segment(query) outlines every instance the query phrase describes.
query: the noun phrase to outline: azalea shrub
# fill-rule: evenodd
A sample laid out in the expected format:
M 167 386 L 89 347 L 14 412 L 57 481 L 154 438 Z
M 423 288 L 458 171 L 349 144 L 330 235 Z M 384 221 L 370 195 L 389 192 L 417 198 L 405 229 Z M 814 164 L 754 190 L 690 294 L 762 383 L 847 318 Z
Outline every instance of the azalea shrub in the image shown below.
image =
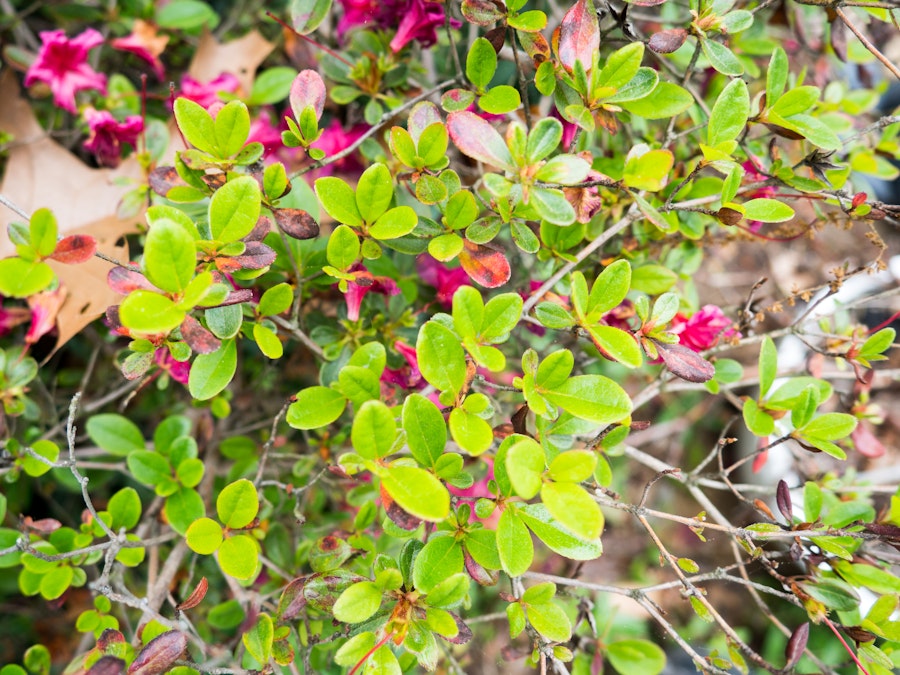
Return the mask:
M 897 270 L 889 271 L 900 208 L 875 190 L 898 177 L 900 119 L 878 105 L 898 69 L 885 54 L 897 4 L 640 0 L 619 5 L 591 0 L 294 0 L 289 3 L 132 2 L 34 5 L 13 0 L 4 6 L 0 128 L 3 155 L 0 350 L 0 593 L 1 675 L 231 673 L 554 672 L 654 675 L 683 662 L 704 673 L 890 673 L 900 666 L 900 492 L 896 470 Z

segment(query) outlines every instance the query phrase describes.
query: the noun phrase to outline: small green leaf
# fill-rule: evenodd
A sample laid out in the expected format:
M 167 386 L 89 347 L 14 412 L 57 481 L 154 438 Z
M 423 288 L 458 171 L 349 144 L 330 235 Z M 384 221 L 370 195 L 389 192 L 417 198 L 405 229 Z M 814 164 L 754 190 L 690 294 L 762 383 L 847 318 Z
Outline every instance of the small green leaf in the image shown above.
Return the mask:
M 400 206 L 392 208 L 381 215 L 368 230 L 370 236 L 376 239 L 383 240 L 395 239 L 411 233 L 415 228 L 418 222 L 418 217 L 415 211 L 409 206 Z
M 413 456 L 421 465 L 433 468 L 436 461 L 443 454 L 447 439 L 447 427 L 442 414 L 435 404 L 420 394 L 411 394 L 404 402 L 402 414 L 402 424 L 410 451 Z
M 14 257 L 0 260 L 0 294 L 8 297 L 23 298 L 33 295 L 47 288 L 55 280 L 55 275 L 52 269 L 48 264 L 37 261 L 28 261 L 21 258 Z
M 755 400 L 751 399 L 746 399 L 742 409 L 742 414 L 747 427 L 755 436 L 765 437 L 771 435 L 774 431 L 774 418 L 759 407 Z
M 250 116 L 247 107 L 242 101 L 234 100 L 229 102 L 217 113 L 214 122 L 216 144 L 222 157 L 232 157 L 241 151 L 248 138 L 250 130 Z
M 148 280 L 162 290 L 173 293 L 182 293 L 193 277 L 197 263 L 196 250 L 193 238 L 182 226 L 168 219 L 161 219 L 154 222 L 146 238 L 143 262 L 143 270 Z
M 240 240 L 250 233 L 256 225 L 260 215 L 261 199 L 261 190 L 255 179 L 249 176 L 241 176 L 228 181 L 214 193 L 209 205 L 209 224 L 214 239 L 226 243 Z
M 552 516 L 575 535 L 584 539 L 590 540 L 595 539 L 599 536 L 604 524 L 604 517 L 597 504 L 582 487 L 573 483 L 560 482 L 562 483 L 545 483 L 541 489 L 541 500 Z
M 370 400 L 362 404 L 358 410 L 353 421 L 351 436 L 352 443 L 355 451 L 362 456 L 372 460 L 379 459 L 389 454 L 397 434 L 396 426 L 393 415 L 386 405 L 380 401 Z
M 155 452 L 144 450 L 136 450 L 129 453 L 126 462 L 131 475 L 137 480 L 145 485 L 154 486 L 171 476 L 172 468 L 166 458 Z
M 384 164 L 376 163 L 367 168 L 360 177 L 356 189 L 355 198 L 358 211 L 364 221 L 371 223 L 377 220 L 387 209 L 393 197 L 393 185 L 390 172 Z
M 534 553 L 532 540 L 527 528 L 513 508 L 507 507 L 500 516 L 496 532 L 498 551 L 503 570 L 512 577 L 520 576 L 529 568 L 533 560 Z
M 550 464 L 548 473 L 549 477 L 555 481 L 576 482 L 583 482 L 592 476 L 597 462 L 597 455 L 587 450 L 571 450 L 563 452 L 556 456 Z
M 524 499 L 529 500 L 535 496 L 540 491 L 542 484 L 542 479 L 546 466 L 546 458 L 544 450 L 537 442 L 529 438 L 525 438 L 513 444 L 507 451 L 505 464 L 510 481 L 516 493 Z
M 221 526 L 212 519 L 204 517 L 194 521 L 187 530 L 185 534 L 188 547 L 195 552 L 202 555 L 209 555 L 218 550 L 223 540 L 223 532 Z
M 459 543 L 451 536 L 432 536 L 416 557 L 413 570 L 413 583 L 416 589 L 423 593 L 430 593 L 442 583 L 462 571 L 464 563 L 464 556 Z
M 602 425 L 620 421 L 630 415 L 633 405 L 626 392 L 616 383 L 608 378 L 598 375 L 583 375 L 570 378 L 562 385 L 544 393 L 546 399 L 577 417 Z
M 34 211 L 29 223 L 29 243 L 39 257 L 43 258 L 51 255 L 57 247 L 58 229 L 56 218 L 50 210 L 46 208 L 41 208 Z
M 37 477 L 45 474 L 52 468 L 48 464 L 26 453 L 19 461 L 22 468 L 28 476 Z M 55 463 L 59 456 L 59 447 L 53 442 L 45 439 L 41 439 L 33 442 L 31 446 L 32 451 L 49 462 Z
M 460 408 L 456 408 L 450 412 L 449 421 L 449 428 L 451 435 L 456 443 L 472 456 L 477 456 L 489 449 L 493 441 L 493 431 L 489 423 L 477 415 Z
M 420 330 L 416 346 L 416 350 L 420 369 L 424 378 L 431 384 L 442 391 L 460 392 L 466 377 L 465 354 L 457 336 L 444 326 L 434 321 L 429 321 Z
M 450 608 L 461 603 L 466 596 L 470 586 L 470 578 L 467 574 L 461 573 L 457 573 L 447 578 L 435 586 L 428 595 L 427 602 L 430 607 L 446 608 Z
M 261 665 L 266 665 L 271 658 L 274 639 L 274 627 L 271 617 L 265 613 L 260 613 L 255 624 L 248 631 L 243 634 L 242 639 L 243 645 L 254 659 Z
M 256 517 L 259 510 L 259 499 L 256 488 L 248 479 L 240 479 L 226 486 L 220 493 L 216 502 L 217 514 L 220 520 L 228 527 L 232 529 L 241 529 L 250 524 Z
M 191 367 L 188 384 L 189 391 L 194 398 L 200 400 L 207 400 L 215 396 L 225 389 L 234 377 L 237 365 L 237 349 L 235 339 L 223 340 L 220 348 L 211 353 L 197 355 Z
M 261 316 L 274 316 L 282 313 L 288 310 L 292 305 L 294 298 L 293 290 L 290 284 L 286 283 L 280 283 L 266 290 L 261 297 L 257 307 L 257 313 Z
M 446 126 L 443 122 L 436 122 L 429 125 L 422 131 L 417 144 L 417 153 L 421 158 L 425 166 L 435 165 L 445 160 L 449 141 L 449 137 Z
M 488 113 L 493 114 L 505 114 L 517 109 L 521 104 L 521 97 L 518 89 L 508 85 L 500 85 L 492 88 L 479 98 L 478 103 L 479 108 Z
M 107 506 L 107 509 L 112 519 L 112 527 L 115 531 L 123 527 L 127 530 L 133 528 L 139 522 L 142 510 L 141 501 L 137 491 L 130 487 L 125 487 L 116 492 L 110 499 Z
M 802 428 L 798 430 L 805 437 L 832 441 L 847 437 L 856 428 L 858 421 L 856 417 L 845 413 L 826 413 L 812 420 Z
M 403 510 L 422 520 L 433 522 L 439 522 L 445 519 L 449 513 L 450 499 L 448 491 L 435 475 L 421 468 L 399 465 L 393 465 L 385 468 L 381 476 L 382 484 L 385 489 Z
M 406 166 L 412 168 L 416 168 L 416 161 L 417 153 L 416 146 L 411 136 L 407 130 L 395 125 L 391 130 L 390 135 L 390 147 L 394 155 Z
M 174 104 L 174 111 L 177 124 L 188 143 L 200 150 L 214 156 L 218 156 L 219 150 L 216 144 L 216 137 L 214 121 L 207 110 L 194 101 L 179 97 Z
M 339 392 L 328 387 L 315 386 L 299 391 L 295 398 L 295 402 L 290 405 L 285 419 L 291 427 L 298 429 L 316 429 L 330 424 L 339 418 L 346 406 L 347 398 Z
M 218 550 L 218 562 L 223 572 L 237 579 L 244 580 L 249 580 L 253 578 L 259 565 L 259 551 L 258 544 L 251 536 L 244 534 L 232 536 L 224 540 Z
M 127 456 L 131 450 L 143 450 L 145 446 L 143 435 L 139 428 L 132 421 L 121 415 L 109 413 L 91 415 L 85 425 L 88 435 L 95 444 L 105 451 L 117 456 Z
M 748 220 L 753 220 L 767 223 L 788 221 L 794 217 L 795 213 L 792 207 L 777 200 L 765 198 L 755 198 L 741 204 L 744 210 L 744 217 Z
M 760 348 L 760 352 L 758 361 L 760 378 L 760 396 L 765 397 L 771 388 L 776 376 L 777 370 L 777 350 L 774 343 L 770 337 L 764 336 L 763 341 Z
M 686 89 L 674 83 L 661 81 L 648 95 L 636 100 L 623 102 L 619 105 L 632 113 L 649 120 L 671 118 L 689 109 L 694 103 L 694 98 Z
M 508 604 L 506 611 L 509 624 L 509 630 L 510 638 L 514 639 L 520 635 L 526 628 L 526 621 L 524 611 L 521 604 L 517 603 Z
M 714 147 L 726 141 L 736 140 L 743 131 L 746 125 L 750 109 L 749 95 L 746 83 L 740 79 L 735 79 L 730 82 L 720 93 L 712 109 L 707 130 L 708 145 Z M 710 40 L 702 40 L 705 47 Z
M 322 206 L 329 215 L 339 222 L 354 227 L 360 227 L 364 223 L 357 207 L 355 194 L 352 188 L 343 180 L 335 177 L 324 177 L 316 180 L 314 186 L 315 192 Z
M 525 611 L 528 621 L 536 631 L 549 641 L 562 643 L 566 642 L 571 638 L 572 630 L 571 622 L 563 609 L 558 605 L 550 603 L 543 603 L 539 604 L 529 604 Z
M 713 68 L 724 75 L 736 77 L 743 74 L 744 68 L 737 56 L 727 47 L 723 44 L 710 39 L 701 39 L 701 45 L 704 55 L 706 56 Z
M 466 59 L 466 75 L 470 82 L 479 90 L 483 90 L 490 82 L 493 77 L 497 67 L 497 54 L 489 41 L 483 37 L 479 37 L 473 42 Z
M 788 59 L 784 49 L 780 46 L 776 46 L 772 53 L 766 73 L 766 96 L 769 104 L 773 103 L 779 99 L 787 82 L 789 67 Z
M 345 623 L 356 624 L 361 623 L 369 618 L 378 611 L 382 601 L 382 592 L 372 581 L 362 581 L 349 586 L 337 599 L 332 610 L 335 619 Z
M 614 668 L 620 673 L 647 675 L 656 675 L 662 672 L 666 665 L 666 656 L 664 651 L 657 645 L 647 640 L 630 639 L 613 642 L 607 646 L 607 655 Z

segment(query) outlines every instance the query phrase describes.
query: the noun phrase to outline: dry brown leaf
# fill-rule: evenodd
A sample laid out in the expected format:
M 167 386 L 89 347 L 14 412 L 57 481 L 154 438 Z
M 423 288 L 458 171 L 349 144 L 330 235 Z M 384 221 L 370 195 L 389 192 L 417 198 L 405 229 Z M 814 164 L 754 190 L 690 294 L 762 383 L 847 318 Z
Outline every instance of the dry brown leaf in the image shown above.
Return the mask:
M 121 198 L 134 186 L 115 184 L 121 178 L 143 181 L 140 165 L 131 157 L 115 169 L 96 169 L 88 167 L 75 156 L 48 136 L 35 119 L 28 102 L 19 96 L 19 87 L 14 74 L 7 69 L 0 78 L 0 128 L 14 136 L 16 141 L 9 151 L 9 160 L 0 187 L 0 192 L 28 214 L 42 207 L 50 208 L 57 218 L 60 236 L 77 233 L 92 235 L 98 241 L 98 251 L 114 259 L 128 261 L 128 245 L 115 245 L 123 235 L 137 231 L 142 213 L 123 220 L 115 214 Z M 122 298 L 108 287 L 105 279 L 111 264 L 96 258 L 83 264 L 67 265 L 48 260 L 69 293 L 57 318 L 58 338 L 57 349 Z M 7 209 L 0 207 L 0 257 L 12 256 L 16 251 L 7 234 L 7 224 L 21 218 Z
M 240 83 L 243 95 L 248 96 L 251 90 L 257 69 L 274 48 L 273 43 L 266 41 L 258 31 L 252 31 L 240 38 L 226 43 L 219 43 L 212 34 L 207 32 L 202 36 L 188 71 L 189 75 L 201 82 L 207 82 L 217 77 L 224 71 L 236 76 Z

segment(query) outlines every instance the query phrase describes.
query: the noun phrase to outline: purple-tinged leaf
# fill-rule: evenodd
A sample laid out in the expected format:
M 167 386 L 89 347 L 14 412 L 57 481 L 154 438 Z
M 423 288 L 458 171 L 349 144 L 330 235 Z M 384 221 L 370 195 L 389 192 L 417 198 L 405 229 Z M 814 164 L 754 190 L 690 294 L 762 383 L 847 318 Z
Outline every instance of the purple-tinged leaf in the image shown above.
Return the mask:
M 262 241 L 272 228 L 271 220 L 267 216 L 261 215 L 260 216 L 256 224 L 250 233 L 243 238 L 244 242 L 255 241 Z
M 634 6 L 651 7 L 658 6 L 665 3 L 668 0 L 631 0 L 629 4 L 636 5 Z
M 127 295 L 133 291 L 138 290 L 160 291 L 155 286 L 148 281 L 144 275 L 135 269 L 126 267 L 116 266 L 111 268 L 107 276 L 107 283 L 113 291 L 122 295 Z
M 779 510 L 786 520 L 789 526 L 793 522 L 792 505 L 792 501 L 789 488 L 786 482 L 783 479 L 778 481 L 776 492 L 776 502 Z
M 289 582 L 282 592 L 277 611 L 276 618 L 280 621 L 290 621 L 298 617 L 307 604 L 307 600 L 303 594 L 303 589 L 309 577 L 300 577 Z
M 654 33 L 649 39 L 648 46 L 651 50 L 657 53 L 666 54 L 674 52 L 682 46 L 686 40 L 688 35 L 686 30 L 682 28 L 675 28 Z
M 502 251 L 490 245 L 475 244 L 465 239 L 463 249 L 459 254 L 459 260 L 463 268 L 470 278 L 486 288 L 496 288 L 502 286 L 510 279 L 511 271 L 509 262 Z
M 35 520 L 29 516 L 25 516 L 22 521 L 22 526 L 25 530 L 43 535 L 48 535 L 62 527 L 62 523 L 56 519 L 52 518 L 43 518 Z
M 202 577 L 197 585 L 187 599 L 177 605 L 175 609 L 179 611 L 183 611 L 198 606 L 205 596 L 208 589 L 208 581 L 206 577 Z
M 510 171 L 514 169 L 512 157 L 507 146 L 499 132 L 485 120 L 474 113 L 466 111 L 459 111 L 448 114 L 447 124 L 449 135 L 454 144 L 463 154 L 473 159 Z
M 437 635 L 449 643 L 460 645 L 465 644 L 471 640 L 473 636 L 471 629 L 463 621 L 459 616 L 452 612 L 447 612 L 453 619 L 458 627 L 458 631 L 457 635 L 451 638 L 440 634 Z
M 120 644 L 124 645 L 125 641 L 124 635 L 118 630 L 108 628 L 103 631 L 97 641 L 97 649 L 104 653 L 109 652 L 114 646 Z
M 225 300 L 217 306 L 224 306 L 244 303 L 253 300 L 253 291 L 250 289 L 237 289 L 232 291 L 231 291 Z
M 289 98 L 295 121 L 299 119 L 304 109 L 308 106 L 312 106 L 316 113 L 316 120 L 320 119 L 322 115 L 327 92 L 321 76 L 315 71 L 307 69 L 299 72 L 292 84 Z
M 303 240 L 315 238 L 319 233 L 319 225 L 311 215 L 306 211 L 294 208 L 278 208 L 273 210 L 273 214 L 278 227 L 286 234 L 291 237 L 299 240 Z
M 380 490 L 382 502 L 385 508 L 386 514 L 391 521 L 401 529 L 409 531 L 413 531 L 422 523 L 421 519 L 417 518 L 400 507 L 382 484 Z
M 488 31 L 487 32 L 484 37 L 491 45 L 494 49 L 495 52 L 499 54 L 502 49 L 506 39 L 507 27 L 506 25 L 500 25 Z M 521 33 L 526 35 L 528 33 Z
M 275 251 L 263 243 L 251 241 L 247 243 L 244 253 L 238 256 L 228 259 L 237 265 L 237 269 L 247 269 L 256 270 L 265 268 L 269 266 L 275 261 L 276 255 Z M 221 259 L 216 259 L 216 265 L 220 270 L 225 271 L 219 263 Z
M 161 675 L 169 670 L 184 653 L 187 647 L 187 636 L 180 631 L 172 630 L 161 634 L 149 642 L 138 654 L 128 669 L 128 675 Z
M 786 671 L 790 670 L 796 666 L 800 659 L 806 647 L 808 641 L 810 629 L 809 622 L 805 622 L 796 629 L 792 633 L 785 647 L 785 653 L 786 663 L 784 669 Z
M 88 235 L 70 235 L 59 241 L 53 253 L 50 258 L 56 261 L 67 264 L 76 264 L 83 263 L 92 258 L 97 249 L 97 240 Z
M 181 325 L 180 328 L 183 338 L 193 351 L 199 354 L 208 354 L 217 351 L 221 345 L 221 341 L 199 323 L 194 317 L 187 315 Z
M 85 675 L 122 675 L 125 673 L 126 665 L 125 661 L 117 657 L 110 655 L 105 655 L 98 660 L 86 671 Z
M 488 570 L 475 561 L 468 552 L 464 549 L 464 562 L 465 568 L 470 577 L 480 585 L 485 586 L 491 586 L 496 584 L 499 578 L 499 572 Z
M 576 60 L 580 60 L 586 71 L 591 68 L 594 53 L 600 48 L 600 35 L 598 17 L 592 0 L 578 0 L 578 2 L 567 11 L 560 26 L 558 53 L 562 65 L 571 73 Z
M 424 101 L 415 105 L 410 112 L 408 119 L 408 123 L 407 128 L 414 142 L 418 144 L 421 135 L 427 127 L 435 123 L 443 122 L 439 109 L 436 105 L 428 101 Z
M 697 353 L 680 344 L 669 344 L 653 341 L 667 369 L 679 378 L 692 382 L 701 383 L 712 379 L 715 373 L 715 368 L 712 364 Z
M 461 6 L 461 12 L 468 22 L 479 26 L 486 27 L 506 17 L 506 8 L 500 2 L 496 2 L 492 0 L 463 0 Z

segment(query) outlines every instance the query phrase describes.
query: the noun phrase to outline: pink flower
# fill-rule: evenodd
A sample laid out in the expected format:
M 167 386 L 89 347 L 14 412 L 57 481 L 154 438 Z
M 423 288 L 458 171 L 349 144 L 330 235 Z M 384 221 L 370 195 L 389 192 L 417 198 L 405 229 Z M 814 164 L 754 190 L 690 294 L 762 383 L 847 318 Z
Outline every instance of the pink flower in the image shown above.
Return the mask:
M 8 308 L 0 304 L 0 337 L 6 335 L 15 327 L 27 321 L 30 316 L 30 311 L 22 307 L 16 307 Z M 0 302 L 5 298 L 0 295 Z
M 551 116 L 559 120 L 563 126 L 562 147 L 567 152 L 569 151 L 577 133 L 578 129 L 577 125 L 566 120 L 562 116 L 554 106 L 551 112 Z
M 368 26 L 375 23 L 380 4 L 377 0 L 339 0 L 344 9 L 344 14 L 339 21 L 337 29 L 339 37 L 343 37 L 346 32 L 350 29 L 357 26 Z
M 34 344 L 42 337 L 53 330 L 56 324 L 56 319 L 60 308 L 65 298 L 65 291 L 60 288 L 54 291 L 44 291 L 28 297 L 28 304 L 31 311 L 31 324 L 25 338 L 26 344 Z
M 184 385 L 188 385 L 189 376 L 191 365 L 189 361 L 180 362 L 174 359 L 167 348 L 161 347 L 154 352 L 154 362 L 159 366 L 161 370 L 169 374 L 172 379 Z
M 235 75 L 225 72 L 207 83 L 203 84 L 186 73 L 182 78 L 180 96 L 191 100 L 206 108 L 218 101 L 220 92 L 236 93 L 241 85 Z
M 458 288 L 465 285 L 472 285 L 470 278 L 462 268 L 450 269 L 429 255 L 425 254 L 418 258 L 417 265 L 418 274 L 424 282 L 437 290 L 437 300 L 444 306 L 448 308 L 452 306 L 452 298 Z
M 332 119 L 328 126 L 324 128 L 321 137 L 311 146 L 322 150 L 325 154 L 326 158 L 338 153 L 353 145 L 369 128 L 366 124 L 358 124 L 345 131 L 340 121 L 336 119 Z M 365 168 L 356 152 L 351 154 L 315 172 L 316 177 L 326 176 L 335 173 L 349 174 L 354 173 L 360 173 Z
M 111 40 L 111 46 L 116 49 L 129 52 L 134 54 L 151 66 L 158 80 L 163 80 L 165 74 L 163 65 L 159 58 L 169 41 L 169 37 L 157 35 L 156 27 L 152 24 L 139 19 L 134 22 L 132 33 L 126 37 Z
M 263 108 L 252 121 L 248 138 L 248 142 L 260 142 L 264 147 L 264 157 L 270 157 L 279 151 L 283 146 L 281 136 L 281 131 L 272 124 L 272 116 L 269 110 Z
M 348 289 L 345 294 L 348 318 L 351 321 L 358 321 L 361 304 L 366 294 L 373 291 L 386 296 L 392 296 L 400 293 L 399 288 L 394 280 L 388 277 L 374 276 L 360 264 L 356 264 L 350 271 L 355 274 L 355 280 L 348 282 Z
M 437 29 L 445 24 L 445 13 L 441 2 L 432 0 L 340 0 L 345 12 L 338 25 L 338 33 L 341 37 L 350 29 L 357 26 L 364 26 L 372 28 L 392 29 L 396 28 L 396 33 L 390 44 L 391 49 L 396 53 L 402 50 L 409 42 L 416 40 L 426 47 L 437 43 Z M 451 23 L 455 28 L 461 25 L 458 21 L 451 19 Z
M 677 335 L 681 344 L 696 352 L 704 351 L 716 345 L 721 337 L 729 338 L 741 335 L 732 328 L 732 321 L 726 317 L 720 308 L 714 305 L 706 305 L 689 318 L 680 313 L 675 316 L 670 326 L 669 330 Z
M 54 96 L 55 104 L 73 113 L 77 111 L 75 97 L 76 92 L 82 90 L 97 90 L 105 94 L 106 90 L 106 77 L 92 69 L 86 62 L 89 51 L 103 43 L 103 39 L 100 33 L 93 29 L 88 29 L 73 39 L 67 38 L 63 30 L 40 32 L 42 46 L 37 57 L 28 70 L 24 82 L 27 87 L 39 81 L 48 84 Z
M 385 368 L 385 369 L 380 379 L 382 383 L 395 385 L 405 390 L 414 389 L 420 389 L 424 387 L 426 383 L 422 377 L 418 364 L 416 350 L 412 347 L 400 341 L 394 342 L 394 349 L 403 356 L 407 364 L 398 369 Z
M 139 116 L 128 116 L 124 122 L 117 121 L 109 111 L 98 111 L 93 108 L 87 108 L 83 114 L 90 130 L 90 135 L 83 145 L 88 150 L 93 153 L 102 166 L 115 167 L 120 163 L 123 142 L 135 146 L 138 138 L 144 128 L 143 119 Z

